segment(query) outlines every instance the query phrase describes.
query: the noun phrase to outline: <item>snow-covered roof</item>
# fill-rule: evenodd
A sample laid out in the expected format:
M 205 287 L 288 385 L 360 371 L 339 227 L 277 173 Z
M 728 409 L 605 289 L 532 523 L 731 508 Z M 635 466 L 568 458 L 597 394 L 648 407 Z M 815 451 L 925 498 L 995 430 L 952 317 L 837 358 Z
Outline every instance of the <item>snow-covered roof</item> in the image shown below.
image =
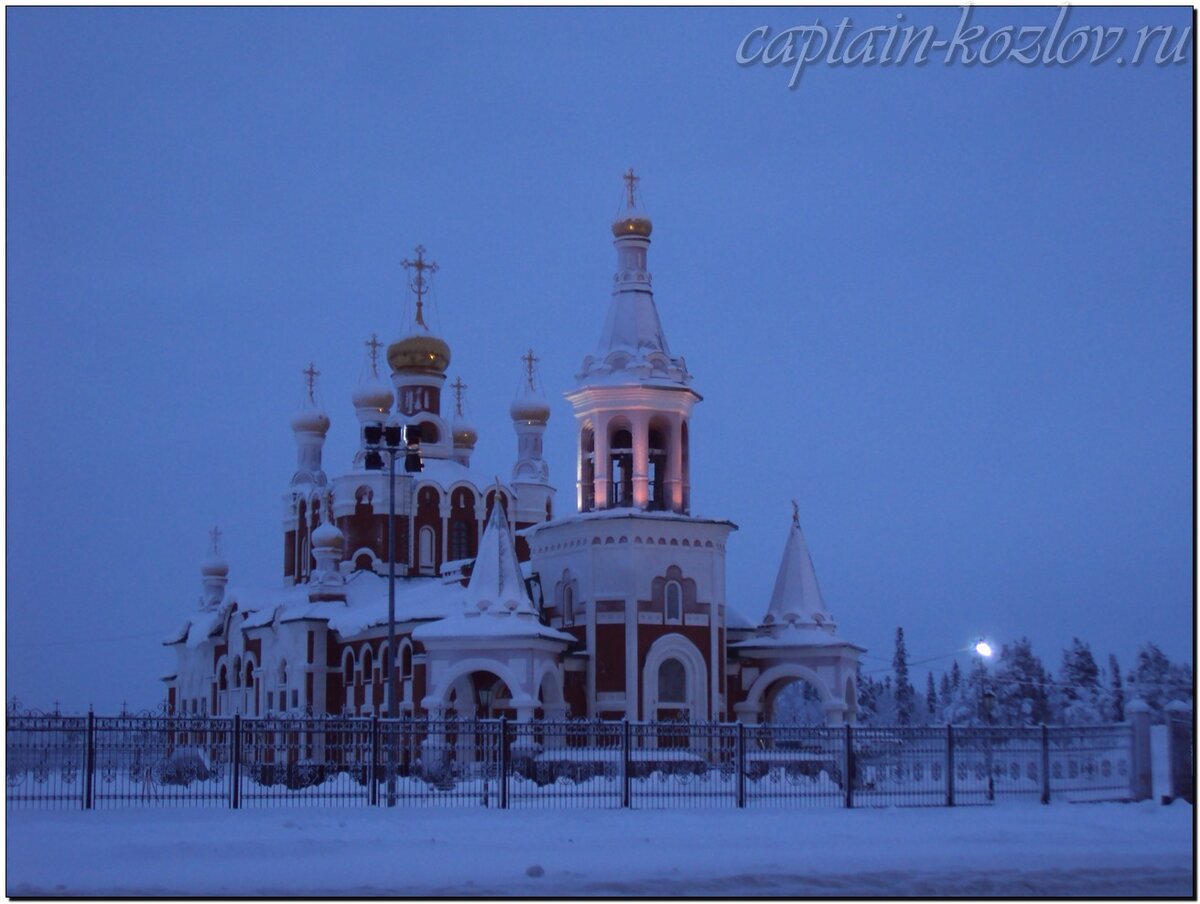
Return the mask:
M 528 594 L 510 526 L 502 506 L 495 505 L 480 541 L 473 571 L 467 589 L 458 589 L 458 601 L 446 616 L 438 621 L 418 627 L 413 633 L 414 639 L 455 638 L 488 636 L 523 637 L 538 637 L 572 642 L 574 637 L 541 624 L 535 605 Z
M 446 490 L 458 483 L 470 483 L 482 493 L 486 494 L 491 486 L 497 483 L 497 477 L 463 465 L 451 459 L 439 459 L 423 457 L 423 470 L 412 474 L 417 485 L 432 482 Z M 501 487 L 510 497 L 515 495 L 511 488 L 501 483 Z
M 818 584 L 810 553 L 798 520 L 796 515 L 790 528 L 783 555 L 768 608 L 763 620 L 764 625 L 791 622 L 832 623 Z
M 314 603 L 309 600 L 310 584 L 304 584 L 272 589 L 233 587 L 226 593 L 226 602 L 237 604 L 238 611 L 246 617 L 235 623 L 238 628 L 248 630 L 301 619 L 315 619 L 327 622 L 329 628 L 344 636 L 352 636 L 388 622 L 388 583 L 386 578 L 367 571 L 358 571 L 347 576 L 344 586 L 347 601 Z M 395 610 L 398 623 L 437 619 L 450 613 L 461 598 L 462 588 L 457 582 L 448 585 L 437 579 L 423 578 L 399 578 L 396 582 Z M 213 614 L 200 613 L 188 624 L 196 627 L 187 634 L 187 645 L 194 648 L 207 640 L 211 632 L 223 623 L 228 606 Z
M 588 512 L 575 513 L 532 525 L 517 531 L 518 535 L 528 538 L 545 528 L 574 522 L 617 519 L 636 519 L 660 521 L 672 521 L 692 523 L 696 522 L 726 525 L 736 529 L 736 524 L 726 519 L 710 519 L 669 511 L 649 511 L 631 508 L 612 508 Z

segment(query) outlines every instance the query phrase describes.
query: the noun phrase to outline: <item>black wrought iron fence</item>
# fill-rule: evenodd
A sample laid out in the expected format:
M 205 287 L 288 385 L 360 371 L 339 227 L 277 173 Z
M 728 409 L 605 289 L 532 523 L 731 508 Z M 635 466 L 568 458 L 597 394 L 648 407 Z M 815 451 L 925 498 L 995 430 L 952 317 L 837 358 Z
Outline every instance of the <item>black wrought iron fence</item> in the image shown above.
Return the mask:
M 44 808 L 329 806 L 588 807 L 824 807 L 985 805 L 1002 799 L 1112 800 L 1130 797 L 1133 747 L 1130 725 L 1012 728 L 880 728 L 689 722 L 448 720 L 323 717 L 219 718 L 162 714 L 113 717 L 9 714 L 6 725 L 8 807 Z

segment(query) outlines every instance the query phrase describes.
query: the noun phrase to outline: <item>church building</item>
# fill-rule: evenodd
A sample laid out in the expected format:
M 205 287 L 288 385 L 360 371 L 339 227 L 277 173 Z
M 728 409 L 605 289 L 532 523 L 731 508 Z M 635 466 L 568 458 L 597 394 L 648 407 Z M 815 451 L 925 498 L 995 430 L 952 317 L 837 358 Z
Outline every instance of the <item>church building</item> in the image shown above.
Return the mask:
M 517 449 L 508 483 L 485 477 L 471 465 L 478 434 L 464 416 L 462 380 L 446 385 L 452 347 L 428 328 L 422 307 L 435 266 L 419 246 L 408 267 L 416 303 L 413 323 L 385 352 L 390 381 L 380 376 L 382 342 L 370 338 L 368 375 L 351 397 L 360 447 L 346 469 L 327 473 L 322 452 L 332 421 L 316 400 L 316 367 L 307 367 L 307 402 L 291 418 L 298 460 L 282 500 L 282 585 L 256 589 L 231 585 L 217 529 L 201 572 L 203 594 L 181 629 L 164 641 L 176 654 L 174 672 L 164 678 L 170 712 L 257 716 L 306 713 L 387 716 L 389 670 L 395 669 L 394 713 L 414 717 L 566 718 L 770 722 L 779 692 L 798 680 L 807 682 L 830 726 L 855 719 L 858 646 L 841 639 L 822 596 L 795 506 L 770 600 L 727 599 L 724 555 L 735 524 L 691 511 L 691 414 L 700 397 L 683 357 L 670 351 L 656 307 L 648 261 L 652 223 L 638 203 L 637 177 L 629 171 L 622 210 L 611 227 L 618 265 L 598 344 L 565 393 L 577 421 L 557 435 L 577 448 L 575 496 L 563 511 L 542 454 L 550 413 L 531 350 L 524 356 L 519 390 L 510 407 Z M 409 443 L 396 456 L 393 483 L 373 442 L 381 426 L 401 426 Z

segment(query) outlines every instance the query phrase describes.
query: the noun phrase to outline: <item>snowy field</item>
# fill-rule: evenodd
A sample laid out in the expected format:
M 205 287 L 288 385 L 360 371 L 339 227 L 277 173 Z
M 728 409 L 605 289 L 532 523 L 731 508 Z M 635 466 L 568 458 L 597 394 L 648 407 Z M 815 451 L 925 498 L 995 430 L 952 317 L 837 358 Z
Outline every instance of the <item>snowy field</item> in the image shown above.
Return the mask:
M 7 895 L 391 896 L 492 895 L 541 896 L 703 895 L 868 896 L 888 895 L 1045 896 L 1191 896 L 1193 879 L 1192 807 L 1181 801 L 1169 806 L 1142 804 L 1006 804 L 994 807 L 830 810 L 637 810 L 281 809 L 272 810 L 160 809 L 70 812 L 12 810 L 7 813 Z

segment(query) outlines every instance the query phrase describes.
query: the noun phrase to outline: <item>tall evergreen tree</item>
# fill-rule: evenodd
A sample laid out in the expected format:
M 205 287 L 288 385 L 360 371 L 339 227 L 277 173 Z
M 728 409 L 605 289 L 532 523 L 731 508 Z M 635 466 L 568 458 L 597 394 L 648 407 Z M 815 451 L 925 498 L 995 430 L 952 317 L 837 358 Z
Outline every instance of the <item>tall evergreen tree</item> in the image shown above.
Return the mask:
M 950 678 L 948 673 L 943 672 L 939 684 L 939 695 L 941 704 L 944 706 L 951 694 L 951 685 Z
M 856 667 L 857 704 L 858 710 L 857 716 L 860 723 L 867 726 L 877 725 L 878 685 L 870 676 L 863 673 L 861 661 Z
M 955 660 L 952 665 L 950 676 L 950 681 L 952 689 L 956 691 L 959 690 L 962 681 L 961 672 L 958 662 Z
M 935 720 L 939 712 L 939 700 L 933 675 L 931 671 L 927 675 L 926 701 L 927 721 L 931 721 Z
M 913 723 L 915 691 L 908 679 L 908 672 L 907 655 L 902 627 L 897 627 L 895 650 L 893 661 L 894 683 L 894 697 L 896 705 L 896 724 L 903 726 L 909 725 Z
M 1100 682 L 1100 670 L 1095 661 L 1089 646 L 1075 637 L 1072 641 L 1071 647 L 1063 651 L 1062 667 L 1055 695 L 1061 706 L 1060 719 L 1068 724 L 1094 724 L 1104 720 L 1102 693 Z
M 1033 725 L 1050 721 L 1049 699 L 1047 691 L 1048 677 L 1044 666 L 1034 653 L 1029 639 L 1023 637 L 1015 643 L 1002 646 L 997 670 L 993 683 L 996 696 L 995 719 L 996 724 L 1019 725 Z
M 1114 722 L 1123 722 L 1125 717 L 1124 712 L 1125 702 L 1124 687 L 1121 673 L 1117 658 L 1113 653 L 1109 655 L 1109 669 L 1110 691 L 1108 701 L 1108 718 Z
M 1149 705 L 1153 714 L 1160 715 L 1169 699 L 1170 673 L 1171 665 L 1168 658 L 1156 644 L 1148 643 L 1139 650 L 1132 679 L 1133 693 Z

